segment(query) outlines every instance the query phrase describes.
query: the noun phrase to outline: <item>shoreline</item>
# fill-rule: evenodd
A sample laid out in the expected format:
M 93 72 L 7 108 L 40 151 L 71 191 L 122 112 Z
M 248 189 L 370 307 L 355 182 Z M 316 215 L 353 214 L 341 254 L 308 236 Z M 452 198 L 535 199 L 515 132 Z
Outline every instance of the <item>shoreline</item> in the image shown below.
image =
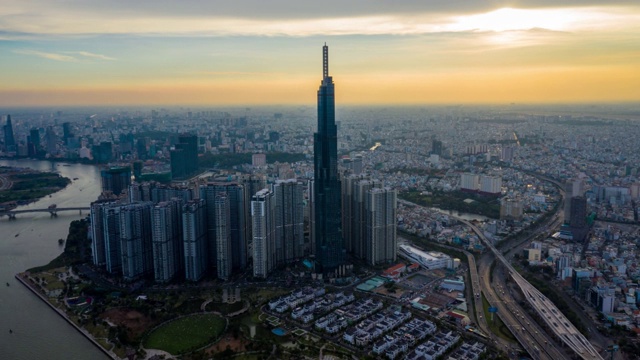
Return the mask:
M 14 277 L 22 284 L 33 293 L 41 300 L 52 309 L 68 323 L 87 339 L 103 353 L 110 359 L 117 360 L 121 359 L 110 351 L 106 349 L 99 343 L 94 339 L 92 335 L 82 328 L 76 324 L 69 318 L 65 312 L 59 309 L 49 302 L 47 298 L 42 295 L 39 291 L 31 286 L 26 280 L 22 278 L 23 273 L 17 273 Z

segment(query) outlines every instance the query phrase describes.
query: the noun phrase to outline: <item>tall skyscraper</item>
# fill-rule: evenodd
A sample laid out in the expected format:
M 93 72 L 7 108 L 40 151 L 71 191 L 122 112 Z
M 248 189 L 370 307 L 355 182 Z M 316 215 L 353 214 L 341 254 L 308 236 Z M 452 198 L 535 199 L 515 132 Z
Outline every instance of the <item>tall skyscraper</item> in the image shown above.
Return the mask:
M 55 131 L 52 126 L 50 126 L 46 129 L 45 136 L 47 153 L 52 156 L 54 156 L 58 154 L 58 137 Z
M 206 201 L 207 205 L 207 219 L 209 254 L 209 261 L 212 266 L 217 266 L 218 262 L 217 255 L 217 246 L 216 229 L 218 217 L 215 205 L 216 197 L 223 193 L 228 198 L 229 206 L 229 226 L 231 246 L 231 269 L 245 269 L 247 261 L 247 243 L 245 235 L 245 223 L 244 196 L 245 192 L 242 186 L 235 182 L 224 182 L 220 181 L 210 183 L 200 187 L 200 197 Z
M 151 217 L 151 210 L 154 204 L 150 202 L 140 202 L 123 205 L 120 210 L 120 231 L 121 245 L 122 267 L 122 273 L 124 280 L 131 281 L 136 280 L 153 273 L 153 257 L 152 240 Z
M 329 273 L 334 271 L 345 261 L 345 252 L 341 229 L 341 187 L 337 171 L 337 131 L 335 119 L 335 104 L 333 79 L 329 76 L 328 61 L 328 48 L 325 43 L 323 47 L 323 78 L 317 94 L 318 98 L 318 116 L 317 131 L 314 135 L 314 199 L 315 233 L 317 270 L 324 273 Z
M 182 201 L 179 199 L 158 203 L 152 210 L 152 242 L 154 278 L 156 282 L 163 283 L 167 283 L 174 279 L 183 268 L 182 264 L 184 257 L 182 253 L 183 246 L 182 241 Z
M 104 243 L 105 249 L 105 254 L 106 270 L 113 275 L 117 275 L 122 273 L 121 245 L 120 236 L 120 206 L 115 205 L 113 206 L 109 206 L 104 209 L 103 218 Z
M 196 281 L 200 280 L 207 270 L 208 261 L 207 240 L 206 211 L 206 202 L 202 199 L 198 199 L 187 202 L 183 207 L 182 215 L 184 256 L 185 272 L 185 278 L 189 281 Z
M 365 204 L 366 214 L 366 236 L 364 244 L 366 261 L 371 265 L 375 265 L 383 263 L 394 262 L 397 257 L 396 218 L 397 208 L 397 192 L 388 188 L 374 188 L 366 192 L 366 200 Z
M 275 244 L 276 266 L 278 266 L 302 257 L 304 254 L 304 209 L 303 184 L 294 179 L 287 180 L 278 180 L 274 186 L 275 217 Z
M 263 175 L 244 175 L 240 177 L 240 183 L 244 189 L 243 197 L 244 197 L 245 228 L 244 235 L 245 233 L 246 253 L 248 258 L 252 257 L 253 251 L 252 243 L 253 239 L 252 231 L 251 212 L 251 203 L 253 195 L 266 187 L 266 177 Z
M 114 167 L 112 168 L 101 170 L 102 190 L 103 192 L 110 191 L 116 195 L 120 195 L 123 190 L 127 190 L 131 184 L 131 167 Z
M 99 266 L 104 266 L 106 263 L 106 259 L 105 228 L 104 226 L 105 222 L 105 211 L 113 204 L 109 202 L 95 202 L 91 204 L 91 211 L 90 215 L 91 223 L 92 255 L 94 265 Z
M 7 118 L 6 123 L 4 126 L 4 142 L 6 151 L 16 151 L 16 146 L 13 129 L 10 115 L 7 115 Z
M 344 225 L 348 232 L 343 232 L 348 245 L 347 250 L 356 258 L 363 259 L 367 259 L 367 252 L 365 244 L 367 240 L 367 209 L 366 207 L 367 197 L 370 190 L 381 187 L 380 181 L 371 180 L 369 176 L 363 175 L 350 175 L 345 180 L 346 184 L 343 190 L 348 194 L 344 197 L 344 201 L 348 203 L 342 205 L 346 213 L 343 219 Z
M 179 136 L 179 143 L 175 145 L 175 150 L 172 150 L 170 154 L 171 158 L 171 170 L 173 178 L 184 178 L 193 174 L 198 171 L 198 139 L 197 135 L 192 135 L 184 134 Z
M 232 272 L 232 265 L 233 261 L 232 254 L 231 231 L 230 226 L 230 202 L 226 193 L 221 192 L 216 195 L 214 203 L 215 229 L 216 263 L 217 277 L 223 280 L 228 280 Z
M 40 150 L 41 145 L 40 140 L 40 134 L 38 129 L 37 128 L 33 128 L 30 130 L 30 134 L 28 140 L 28 148 L 29 156 L 36 156 Z
M 273 268 L 275 260 L 274 251 L 275 229 L 273 216 L 275 211 L 273 200 L 273 192 L 269 189 L 264 189 L 259 191 L 252 197 L 251 208 L 251 216 L 253 231 L 253 276 L 265 278 Z

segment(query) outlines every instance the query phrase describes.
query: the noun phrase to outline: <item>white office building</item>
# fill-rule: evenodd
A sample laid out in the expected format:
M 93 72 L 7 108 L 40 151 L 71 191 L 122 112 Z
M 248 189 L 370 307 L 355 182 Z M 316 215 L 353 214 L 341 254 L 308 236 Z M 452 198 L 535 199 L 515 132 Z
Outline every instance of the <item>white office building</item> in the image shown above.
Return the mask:
M 275 239 L 275 223 L 273 217 L 275 209 L 273 199 L 273 192 L 269 189 L 264 189 L 259 191 L 253 196 L 251 204 L 251 210 L 253 241 L 253 273 L 254 277 L 259 277 L 266 278 L 273 268 L 275 261 L 274 241 Z

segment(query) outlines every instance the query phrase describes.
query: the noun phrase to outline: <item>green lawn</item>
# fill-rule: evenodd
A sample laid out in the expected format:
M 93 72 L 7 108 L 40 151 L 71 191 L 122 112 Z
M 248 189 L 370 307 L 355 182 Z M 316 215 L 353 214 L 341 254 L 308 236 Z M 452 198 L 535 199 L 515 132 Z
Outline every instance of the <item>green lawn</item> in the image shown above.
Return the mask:
M 184 317 L 165 324 L 154 330 L 144 341 L 144 347 L 150 349 L 156 349 L 163 350 L 175 355 L 195 350 L 212 342 L 225 330 L 226 322 L 223 318 L 213 314 L 202 314 Z

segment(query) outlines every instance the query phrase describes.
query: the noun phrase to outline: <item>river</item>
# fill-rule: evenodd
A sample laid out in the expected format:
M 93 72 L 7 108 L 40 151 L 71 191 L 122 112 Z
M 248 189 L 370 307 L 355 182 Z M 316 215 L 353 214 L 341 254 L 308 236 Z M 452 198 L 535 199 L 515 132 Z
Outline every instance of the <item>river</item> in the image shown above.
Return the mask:
M 0 217 L 0 359 L 22 360 L 41 359 L 106 359 L 106 356 L 58 315 L 14 278 L 15 274 L 32 267 L 45 264 L 60 254 L 64 248 L 57 243 L 59 238 L 66 238 L 70 222 L 88 215 L 87 210 L 81 215 L 77 212 L 59 212 L 58 217 L 52 217 L 47 213 L 18 214 L 16 221 L 9 221 L 7 217 Z M 79 178 L 64 189 L 27 206 L 21 206 L 17 209 L 43 208 L 55 203 L 59 207 L 87 207 L 100 194 L 100 174 L 98 168 L 90 165 L 53 163 L 48 161 L 22 160 L 18 161 L 0 160 L 0 165 L 26 167 L 43 171 L 56 171 L 68 179 Z

